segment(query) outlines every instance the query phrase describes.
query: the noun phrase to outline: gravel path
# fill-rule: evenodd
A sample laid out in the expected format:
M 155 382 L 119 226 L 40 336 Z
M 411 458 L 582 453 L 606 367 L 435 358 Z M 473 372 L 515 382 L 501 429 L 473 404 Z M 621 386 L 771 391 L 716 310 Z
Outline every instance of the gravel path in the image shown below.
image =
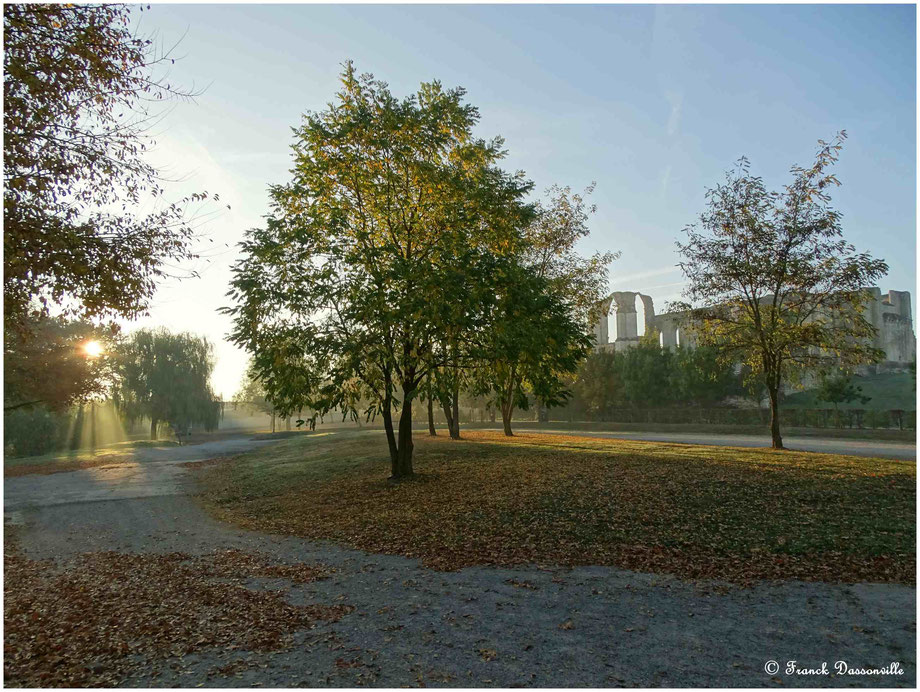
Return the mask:
M 10 479 L 5 488 L 7 520 L 20 525 L 23 545 L 30 556 L 65 559 L 90 550 L 208 553 L 218 547 L 256 550 L 286 559 L 334 566 L 331 578 L 301 586 L 263 580 L 253 586 L 276 588 L 287 585 L 290 602 L 347 603 L 356 609 L 336 623 L 325 623 L 299 635 L 291 650 L 265 655 L 216 651 L 187 657 L 182 664 L 125 681 L 126 686 L 359 686 L 444 685 L 470 687 L 493 686 L 915 686 L 915 589 L 896 585 L 837 585 L 790 582 L 745 589 L 714 583 L 689 583 L 671 578 L 598 567 L 553 570 L 474 568 L 448 573 L 422 569 L 415 560 L 365 553 L 333 545 L 239 530 L 212 520 L 187 495 L 192 488 L 187 469 L 178 463 L 248 447 L 251 441 L 231 441 L 160 454 L 152 451 L 140 471 L 99 477 L 99 469 Z M 898 676 L 798 676 L 784 674 L 789 659 L 814 669 L 843 659 L 852 667 L 879 668 L 898 661 L 905 673 Z M 209 678 L 205 672 L 236 657 L 256 662 L 235 676 Z M 777 660 L 782 670 L 772 676 L 764 672 L 765 663 Z M 47 494 L 56 489 L 69 489 L 68 501 Z M 156 491 L 144 494 L 144 477 Z

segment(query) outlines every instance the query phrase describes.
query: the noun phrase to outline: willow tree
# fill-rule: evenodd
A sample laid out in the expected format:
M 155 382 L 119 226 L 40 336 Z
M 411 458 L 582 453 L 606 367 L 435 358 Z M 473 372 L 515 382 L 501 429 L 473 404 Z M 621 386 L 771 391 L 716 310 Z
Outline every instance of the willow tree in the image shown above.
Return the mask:
M 356 401 L 372 401 L 364 415 L 383 417 L 394 480 L 412 475 L 412 403 L 431 368 L 441 365 L 435 347 L 454 326 L 474 324 L 482 305 L 462 287 L 472 284 L 466 276 L 456 276 L 458 267 L 484 278 L 481 268 L 489 257 L 514 252 L 529 209 L 521 202 L 531 186 L 520 175 L 509 175 L 496 166 L 504 155 L 501 139 L 485 141 L 472 135 L 480 114 L 464 100 L 464 89 L 444 89 L 438 81 L 422 84 L 417 94 L 399 100 L 373 75 L 357 75 L 351 62 L 346 64 L 335 101 L 324 111 L 307 113 L 293 143 L 292 180 L 270 188 L 271 210 L 264 227 L 250 231 L 242 245 L 243 257 L 234 267 L 228 312 L 235 319 L 231 339 L 251 352 L 253 367 L 282 416 L 304 408 L 320 415 L 335 408 L 357 415 Z M 392 410 L 399 406 L 399 425 L 394 425 Z
M 156 440 L 160 422 L 167 422 L 179 437 L 193 425 L 199 424 L 209 431 L 217 428 L 220 414 L 220 403 L 210 387 L 210 378 L 214 368 L 213 347 L 206 338 L 187 333 L 174 334 L 164 329 L 151 330 L 138 330 L 117 348 L 118 385 L 115 392 L 116 405 L 128 420 L 150 419 L 151 440 Z
M 783 448 L 779 417 L 779 396 L 784 381 L 803 369 L 850 365 L 878 359 L 882 354 L 870 344 L 876 330 L 862 315 L 870 296 L 865 289 L 887 273 L 886 263 L 856 249 L 842 237 L 842 215 L 830 205 L 829 189 L 840 184 L 829 168 L 836 162 L 846 133 L 841 132 L 832 143 L 820 141 L 814 163 L 808 167 L 793 166 L 791 182 L 780 191 L 768 191 L 761 178 L 752 175 L 746 158 L 726 175 L 726 181 L 707 192 L 708 207 L 697 223 L 686 228 L 687 242 L 677 244 L 683 259 L 680 265 L 688 281 L 686 305 L 699 343 L 717 347 L 725 358 L 743 362 L 764 386 L 770 398 L 772 447 Z

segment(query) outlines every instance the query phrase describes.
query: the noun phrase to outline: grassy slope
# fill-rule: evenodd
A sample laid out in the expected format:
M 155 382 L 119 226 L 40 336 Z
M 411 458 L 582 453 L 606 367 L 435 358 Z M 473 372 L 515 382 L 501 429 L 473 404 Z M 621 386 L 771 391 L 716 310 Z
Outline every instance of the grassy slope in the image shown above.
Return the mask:
M 848 404 L 840 404 L 840 408 L 883 410 L 916 410 L 915 381 L 909 373 L 882 373 L 877 375 L 855 376 L 852 381 L 862 388 L 862 394 L 871 398 L 868 403 L 853 402 Z M 784 401 L 784 405 L 789 408 L 833 408 L 833 404 L 816 400 L 814 389 L 788 395 Z
M 362 549 L 419 557 L 429 566 L 448 569 L 476 564 L 601 564 L 694 577 L 713 577 L 739 581 L 761 578 L 784 578 L 913 582 L 915 534 L 915 463 L 765 450 L 520 434 L 511 441 L 493 432 L 467 431 L 462 442 L 416 435 L 416 480 L 394 485 L 387 483 L 388 467 L 383 437 L 375 432 L 308 434 L 203 470 L 203 501 L 218 517 L 255 529 L 340 541 Z

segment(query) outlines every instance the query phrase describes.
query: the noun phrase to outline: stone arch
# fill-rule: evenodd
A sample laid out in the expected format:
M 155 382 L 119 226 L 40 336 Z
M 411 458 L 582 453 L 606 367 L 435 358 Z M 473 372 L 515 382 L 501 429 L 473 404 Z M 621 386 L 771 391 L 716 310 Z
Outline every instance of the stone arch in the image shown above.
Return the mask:
M 637 293 L 642 313 L 642 320 L 639 325 L 640 329 L 640 335 L 650 335 L 655 328 L 655 317 L 654 303 L 651 297 L 641 293 Z
M 599 305 L 599 318 L 594 329 L 595 342 L 598 347 L 603 347 L 619 343 L 618 349 L 637 343 L 640 336 L 651 333 L 657 326 L 654 303 L 651 297 L 637 292 L 618 291 L 610 294 Z M 637 296 L 640 302 L 642 317 L 640 330 L 639 313 L 637 306 Z

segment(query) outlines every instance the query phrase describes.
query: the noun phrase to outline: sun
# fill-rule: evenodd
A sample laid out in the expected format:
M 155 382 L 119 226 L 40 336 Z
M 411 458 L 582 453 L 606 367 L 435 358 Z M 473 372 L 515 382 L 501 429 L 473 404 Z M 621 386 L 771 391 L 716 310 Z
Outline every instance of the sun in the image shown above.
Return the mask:
M 104 351 L 103 345 L 98 341 L 94 340 L 90 340 L 83 345 L 84 354 L 89 358 L 96 358 L 102 355 Z

